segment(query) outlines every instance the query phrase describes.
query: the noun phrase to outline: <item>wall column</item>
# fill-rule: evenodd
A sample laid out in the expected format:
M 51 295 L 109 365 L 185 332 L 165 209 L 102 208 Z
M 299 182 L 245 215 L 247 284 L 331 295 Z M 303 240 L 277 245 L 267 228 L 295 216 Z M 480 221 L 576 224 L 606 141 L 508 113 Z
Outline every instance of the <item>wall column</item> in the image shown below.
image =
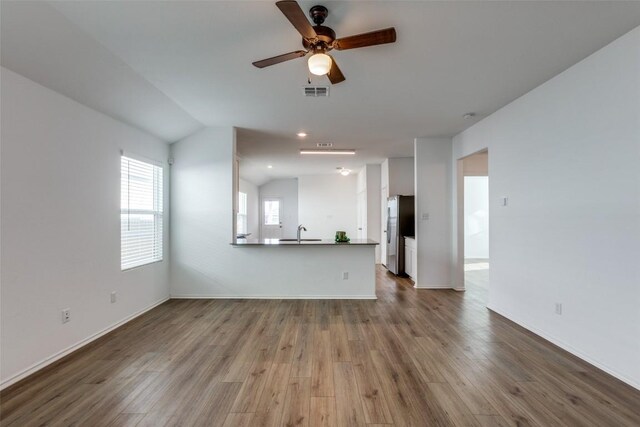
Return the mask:
M 453 258 L 452 249 L 452 211 L 453 207 L 452 198 L 452 140 L 448 138 L 416 138 L 414 143 L 415 155 L 415 185 L 417 264 L 416 268 L 415 287 L 432 289 L 443 288 L 455 288 L 452 275 Z

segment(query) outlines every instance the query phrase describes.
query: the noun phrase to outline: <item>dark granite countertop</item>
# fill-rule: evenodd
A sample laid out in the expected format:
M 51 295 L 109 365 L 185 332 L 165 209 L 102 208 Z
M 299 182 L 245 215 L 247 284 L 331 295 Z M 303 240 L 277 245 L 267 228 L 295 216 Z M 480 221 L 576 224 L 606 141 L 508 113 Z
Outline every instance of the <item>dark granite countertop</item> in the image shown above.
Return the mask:
M 343 243 L 339 243 L 332 240 L 316 239 L 302 239 L 299 244 L 295 239 L 280 240 L 276 239 L 239 239 L 234 243 L 230 244 L 234 246 L 355 246 L 378 245 L 379 243 L 369 239 L 353 239 L 349 242 Z

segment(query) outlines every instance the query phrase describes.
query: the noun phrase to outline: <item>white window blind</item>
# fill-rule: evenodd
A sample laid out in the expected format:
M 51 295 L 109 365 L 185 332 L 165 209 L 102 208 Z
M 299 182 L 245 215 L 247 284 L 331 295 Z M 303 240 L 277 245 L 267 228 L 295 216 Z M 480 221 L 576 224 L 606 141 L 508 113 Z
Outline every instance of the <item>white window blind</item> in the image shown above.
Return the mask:
M 122 156 L 121 161 L 121 269 L 124 270 L 163 260 L 163 170 L 161 166 Z
M 238 196 L 238 201 L 239 207 L 237 217 L 237 234 L 246 234 L 248 226 L 247 223 L 247 194 L 239 191 Z

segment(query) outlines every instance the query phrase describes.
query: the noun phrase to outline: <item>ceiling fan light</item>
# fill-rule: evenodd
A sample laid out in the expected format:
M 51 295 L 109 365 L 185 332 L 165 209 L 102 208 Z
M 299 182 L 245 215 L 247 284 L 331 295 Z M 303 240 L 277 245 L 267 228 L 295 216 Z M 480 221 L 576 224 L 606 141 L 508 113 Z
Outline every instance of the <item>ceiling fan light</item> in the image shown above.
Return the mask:
M 308 63 L 309 70 L 312 74 L 320 76 L 325 75 L 331 70 L 332 60 L 330 56 L 323 53 L 318 53 L 313 55 L 309 58 Z

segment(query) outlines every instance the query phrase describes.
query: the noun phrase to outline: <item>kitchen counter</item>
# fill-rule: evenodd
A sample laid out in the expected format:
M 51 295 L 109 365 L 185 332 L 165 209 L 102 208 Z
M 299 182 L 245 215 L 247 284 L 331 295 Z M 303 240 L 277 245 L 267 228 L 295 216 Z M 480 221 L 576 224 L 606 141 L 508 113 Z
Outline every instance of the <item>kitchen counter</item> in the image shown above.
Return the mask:
M 333 240 L 326 239 L 322 240 L 308 239 L 307 240 L 303 239 L 299 242 L 296 240 L 287 240 L 285 241 L 277 239 L 239 239 L 234 243 L 230 244 L 234 246 L 312 246 L 374 246 L 379 244 L 379 243 L 369 239 L 353 239 L 349 242 L 336 242 Z
M 232 252 L 243 258 L 246 267 L 238 276 L 238 280 L 243 282 L 242 288 L 251 290 L 244 292 L 254 298 L 260 298 L 347 299 L 375 299 L 376 274 L 375 265 L 375 250 L 377 242 L 366 239 L 354 239 L 347 243 L 337 243 L 333 240 L 303 240 L 299 243 L 294 239 L 281 240 L 275 239 L 238 239 L 236 243 L 232 243 Z M 227 289 L 223 289 L 227 298 L 233 296 Z

